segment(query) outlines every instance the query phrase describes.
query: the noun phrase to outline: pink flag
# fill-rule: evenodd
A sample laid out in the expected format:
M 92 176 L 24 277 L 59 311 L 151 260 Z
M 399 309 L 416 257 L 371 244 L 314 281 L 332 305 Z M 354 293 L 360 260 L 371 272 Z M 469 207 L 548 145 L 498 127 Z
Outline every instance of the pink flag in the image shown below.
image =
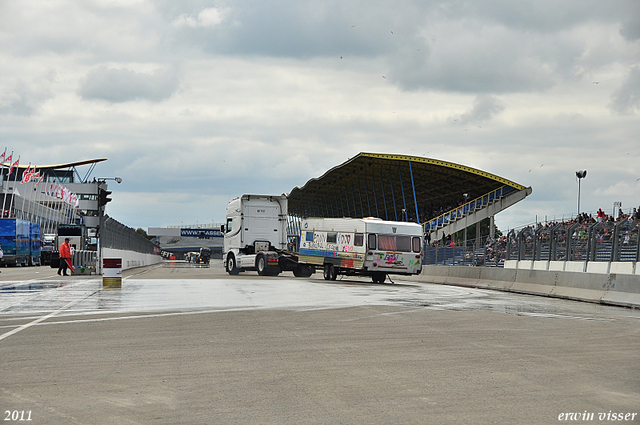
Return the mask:
M 28 183 L 31 179 L 31 174 L 30 170 L 31 164 L 29 164 L 27 168 L 23 173 L 22 178 L 22 183 Z
M 8 176 L 10 176 L 14 167 L 17 167 L 19 164 L 19 157 L 11 166 L 9 171 Z

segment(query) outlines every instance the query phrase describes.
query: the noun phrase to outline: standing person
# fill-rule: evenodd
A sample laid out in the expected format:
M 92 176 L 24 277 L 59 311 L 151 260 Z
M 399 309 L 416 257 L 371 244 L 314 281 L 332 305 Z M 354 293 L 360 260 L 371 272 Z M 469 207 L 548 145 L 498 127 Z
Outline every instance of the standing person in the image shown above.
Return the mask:
M 60 258 L 59 267 L 57 274 L 61 276 L 61 270 L 64 276 L 68 276 L 67 271 L 68 266 L 67 261 L 70 262 L 71 258 L 70 239 L 65 237 L 64 243 L 60 245 L 59 254 Z

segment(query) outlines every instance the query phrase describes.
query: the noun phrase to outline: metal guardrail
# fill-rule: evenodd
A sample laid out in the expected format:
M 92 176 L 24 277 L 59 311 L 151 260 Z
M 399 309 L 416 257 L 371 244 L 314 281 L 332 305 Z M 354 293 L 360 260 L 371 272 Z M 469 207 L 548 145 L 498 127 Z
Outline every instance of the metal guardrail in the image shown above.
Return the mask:
M 640 261 L 640 221 L 629 218 L 616 223 L 612 222 L 584 223 L 563 224 L 552 226 L 526 227 L 518 232 L 510 232 L 508 236 L 507 253 L 507 259 L 514 260 L 557 261 L 609 261 L 613 262 Z
M 547 225 L 535 227 L 526 227 L 517 231 L 513 230 L 507 235 L 495 241 L 486 239 L 477 243 L 471 238 L 466 247 L 438 247 L 424 246 L 424 265 L 459 265 L 503 267 L 506 260 L 605 262 L 629 262 L 640 261 L 640 220 L 626 219 L 618 222 L 582 223 Z

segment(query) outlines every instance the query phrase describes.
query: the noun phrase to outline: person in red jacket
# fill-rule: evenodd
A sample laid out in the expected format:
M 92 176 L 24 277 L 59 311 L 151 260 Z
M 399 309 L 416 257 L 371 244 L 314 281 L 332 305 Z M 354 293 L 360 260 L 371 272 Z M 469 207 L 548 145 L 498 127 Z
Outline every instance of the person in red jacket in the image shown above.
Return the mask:
M 68 276 L 67 271 L 68 266 L 67 261 L 68 259 L 70 263 L 71 258 L 70 239 L 66 237 L 64 243 L 60 245 L 59 254 L 60 259 L 59 264 L 59 268 L 57 274 L 61 276 L 61 271 L 64 276 Z

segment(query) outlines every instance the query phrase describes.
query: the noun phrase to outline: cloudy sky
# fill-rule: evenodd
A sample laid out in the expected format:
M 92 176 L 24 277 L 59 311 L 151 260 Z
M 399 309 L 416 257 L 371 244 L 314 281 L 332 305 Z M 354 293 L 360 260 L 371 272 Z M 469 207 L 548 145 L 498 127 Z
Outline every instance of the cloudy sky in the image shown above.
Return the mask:
M 0 134 L 6 147 L 21 156 L 21 163 L 47 164 L 107 157 L 94 171 L 96 177 L 121 176 L 124 183 L 110 185 L 114 192 L 107 213 L 128 226 L 141 227 L 222 222 L 227 201 L 243 193 L 279 194 L 288 191 L 362 151 L 423 156 L 450 161 L 485 170 L 534 189 L 532 196 L 496 217 L 500 229 L 556 216 L 575 214 L 577 207 L 577 170 L 589 170 L 581 185 L 581 209 L 612 211 L 613 202 L 622 201 L 624 210 L 640 205 L 640 0 L 560 0 L 398 0 L 394 1 L 308 0 L 82 0 L 0 0 Z

